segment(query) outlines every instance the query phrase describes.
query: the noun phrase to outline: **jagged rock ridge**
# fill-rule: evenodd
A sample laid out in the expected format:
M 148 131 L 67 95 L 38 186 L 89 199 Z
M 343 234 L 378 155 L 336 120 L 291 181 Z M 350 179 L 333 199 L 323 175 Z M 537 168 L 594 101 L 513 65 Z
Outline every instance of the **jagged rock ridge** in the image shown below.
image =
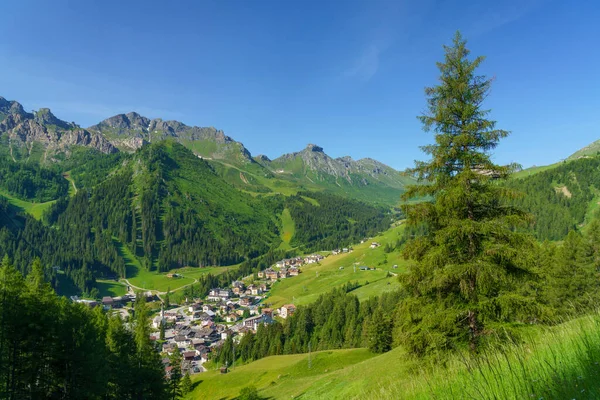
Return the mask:
M 91 131 L 101 133 L 107 137 L 118 147 L 124 150 L 135 150 L 141 147 L 145 142 L 153 142 L 168 139 L 173 139 L 189 147 L 198 155 L 209 158 L 225 159 L 250 162 L 254 162 L 250 152 L 240 143 L 225 135 L 223 131 L 210 127 L 188 126 L 178 121 L 166 121 L 159 118 L 150 119 L 134 112 L 116 115 L 88 128 Z
M 118 151 L 104 136 L 82 128 L 75 124 L 63 121 L 54 116 L 49 108 L 43 108 L 30 114 L 24 110 L 21 104 L 15 101 L 8 101 L 0 96 L 0 135 L 7 135 L 11 153 L 11 155 L 15 147 L 21 151 L 31 152 L 34 143 L 43 145 L 45 158 L 56 153 L 69 151 L 70 146 L 75 145 L 90 147 L 105 153 L 112 153 Z

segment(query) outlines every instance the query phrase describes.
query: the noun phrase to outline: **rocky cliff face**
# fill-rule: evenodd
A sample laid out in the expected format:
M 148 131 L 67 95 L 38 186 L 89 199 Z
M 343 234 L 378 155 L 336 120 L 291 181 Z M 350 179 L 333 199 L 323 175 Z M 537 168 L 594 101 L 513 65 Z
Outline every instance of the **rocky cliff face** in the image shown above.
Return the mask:
M 119 148 L 130 151 L 137 149 L 147 142 L 154 142 L 167 139 L 172 139 L 181 143 L 192 149 L 196 154 L 208 158 L 224 159 L 231 161 L 253 162 L 250 152 L 240 143 L 225 135 L 223 131 L 210 127 L 188 126 L 178 121 L 165 121 L 159 118 L 155 119 L 149 119 L 133 112 L 132 113 L 116 115 L 88 128 L 90 131 L 99 133 L 105 136 Z
M 45 156 L 58 152 L 68 152 L 70 146 L 75 145 L 90 147 L 105 153 L 112 153 L 118 151 L 107 139 L 100 135 L 81 128 L 75 124 L 63 121 L 55 117 L 48 108 L 44 108 L 34 113 L 26 113 L 21 104 L 15 101 L 8 101 L 0 96 L 0 135 L 6 135 L 11 146 L 27 152 L 31 150 L 33 143 L 40 143 L 45 150 Z

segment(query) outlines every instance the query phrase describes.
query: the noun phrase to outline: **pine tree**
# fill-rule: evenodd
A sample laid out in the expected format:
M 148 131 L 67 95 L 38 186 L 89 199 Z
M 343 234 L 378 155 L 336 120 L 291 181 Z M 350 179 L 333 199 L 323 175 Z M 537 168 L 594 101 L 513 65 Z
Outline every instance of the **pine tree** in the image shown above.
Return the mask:
M 171 374 L 169 380 L 169 386 L 170 398 L 173 400 L 180 398 L 182 393 L 181 386 L 182 374 L 181 372 L 182 356 L 179 350 L 179 348 L 175 348 L 169 359 L 171 368 Z
M 181 382 L 181 392 L 184 396 L 188 394 L 192 391 L 192 382 L 190 377 L 189 372 L 186 372 Z
M 418 161 L 412 171 L 423 184 L 410 187 L 404 195 L 404 200 L 419 198 L 432 200 L 403 206 L 410 227 L 426 226 L 426 232 L 408 242 L 404 255 L 413 261 L 406 276 L 401 277 L 410 298 L 401 303 L 398 315 L 400 321 L 397 340 L 416 353 L 452 348 L 459 343 L 469 343 L 470 349 L 475 350 L 481 337 L 511 308 L 522 307 L 530 300 L 522 297 L 511 298 L 510 291 L 518 279 L 529 275 L 528 255 L 532 240 L 513 229 L 527 221 L 527 214 L 509 204 L 517 195 L 495 182 L 507 178 L 515 166 L 499 166 L 492 162 L 490 153 L 509 132 L 495 128 L 497 123 L 486 118 L 490 111 L 482 108 L 493 81 L 475 73 L 485 58 L 481 56 L 471 60 L 465 41 L 457 31 L 451 46 L 445 46 L 445 60 L 436 64 L 441 72 L 439 85 L 425 88 L 428 106 L 427 112 L 419 117 L 426 132 L 434 131 L 436 142 L 421 149 L 432 157 L 427 161 Z

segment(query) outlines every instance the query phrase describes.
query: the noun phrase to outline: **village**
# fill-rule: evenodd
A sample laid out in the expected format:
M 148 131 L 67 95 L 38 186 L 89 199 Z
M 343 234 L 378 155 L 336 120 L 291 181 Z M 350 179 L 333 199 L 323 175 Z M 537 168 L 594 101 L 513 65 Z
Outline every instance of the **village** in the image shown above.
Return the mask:
M 326 257 L 320 253 L 304 256 L 280 260 L 270 267 L 242 280 L 232 281 L 229 287 L 211 289 L 205 298 L 185 299 L 182 305 L 171 305 L 166 308 L 163 299 L 149 291 L 135 293 L 132 288 L 128 287 L 129 293 L 118 297 L 103 297 L 100 302 L 72 296 L 71 300 L 93 307 L 102 306 L 105 310 L 120 314 L 122 318 L 127 319 L 133 303 L 140 294 L 145 297 L 147 302 L 160 302 L 161 308 L 152 320 L 152 332 L 150 339 L 157 344 L 157 349 L 161 354 L 166 377 L 170 377 L 171 371 L 177 366 L 171 365 L 171 358 L 176 351 L 181 355 L 181 374 L 196 374 L 206 371 L 204 364 L 208 362 L 212 351 L 221 346 L 230 336 L 236 344 L 248 333 L 255 333 L 260 325 L 269 324 L 278 319 L 284 320 L 295 313 L 297 307 L 293 304 L 286 304 L 274 309 L 268 305 L 268 295 L 273 283 L 283 279 L 290 279 L 302 273 L 302 267 L 320 262 Z M 354 250 L 351 247 L 331 250 L 327 255 L 350 253 Z M 371 270 L 375 268 L 360 265 L 359 270 Z M 374 241 L 369 247 L 373 249 L 381 245 Z M 227 373 L 228 369 L 226 365 L 220 367 L 222 373 Z M 168 278 L 178 279 L 177 274 L 167 274 Z
M 203 364 L 210 360 L 210 354 L 214 348 L 220 346 L 231 336 L 236 343 L 247 333 L 256 333 L 260 324 L 271 324 L 276 318 L 285 319 L 294 314 L 296 310 L 295 304 L 287 304 L 275 309 L 267 307 L 265 303 L 272 285 L 279 280 L 291 278 L 300 274 L 302 265 L 317 263 L 326 257 L 320 254 L 315 254 L 302 257 L 296 257 L 279 261 L 273 266 L 256 274 L 257 279 L 235 280 L 226 288 L 212 288 L 205 299 L 188 299 L 185 305 L 162 311 L 153 318 L 152 325 L 156 332 L 152 334 L 151 340 L 160 340 L 160 330 L 164 329 L 163 343 L 160 349 L 167 378 L 176 366 L 170 365 L 171 355 L 178 350 L 181 354 L 182 362 L 181 369 L 183 374 L 188 373 L 193 374 L 205 371 Z M 228 366 L 222 366 L 221 371 L 226 374 Z

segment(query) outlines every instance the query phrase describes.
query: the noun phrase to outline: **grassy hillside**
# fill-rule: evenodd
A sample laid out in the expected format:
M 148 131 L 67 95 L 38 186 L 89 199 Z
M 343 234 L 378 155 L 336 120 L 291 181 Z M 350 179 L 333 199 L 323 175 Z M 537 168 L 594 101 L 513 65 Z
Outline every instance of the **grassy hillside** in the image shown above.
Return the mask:
M 223 375 L 216 371 L 211 371 L 197 375 L 194 383 L 195 391 L 187 398 L 192 399 L 232 399 L 237 396 L 242 388 L 252 384 L 262 389 L 261 394 L 268 398 L 290 398 L 290 394 L 294 394 L 309 389 L 315 381 L 331 375 L 339 371 L 376 356 L 365 349 L 349 349 L 317 352 L 311 354 L 310 359 L 311 367 L 309 368 L 308 354 L 291 355 L 267 357 L 247 365 L 234 368 L 230 373 Z
M 568 157 L 568 160 L 574 160 L 589 156 L 595 156 L 599 154 L 600 152 L 600 140 L 598 140 L 579 150 Z
M 319 263 L 303 266 L 301 275 L 281 280 L 274 284 L 266 302 L 276 307 L 289 303 L 293 303 L 297 305 L 310 303 L 333 288 L 338 287 L 350 282 L 358 282 L 361 286 L 351 292 L 362 299 L 380 294 L 385 291 L 395 290 L 400 286 L 395 276 L 388 276 L 388 272 L 397 273 L 401 271 L 406 262 L 397 251 L 385 253 L 385 244 L 393 244 L 399 239 L 404 227 L 400 225 L 394 227 L 382 234 L 361 244 L 354 245 L 354 252 L 330 255 Z M 375 271 L 360 271 L 359 266 L 376 267 Z M 373 240 L 383 245 L 374 249 L 368 248 Z M 399 269 L 393 269 L 392 265 L 398 265 Z M 356 272 L 353 268 L 356 264 Z
M 22 211 L 29 214 L 35 218 L 39 220 L 43 214 L 55 201 L 51 201 L 40 203 L 31 202 L 19 199 L 4 190 L 0 189 L 0 195 L 6 198 L 10 204 Z
M 278 356 L 266 358 L 238 368 L 223 376 L 213 371 L 196 376 L 195 389 L 188 399 L 233 399 L 242 387 L 252 384 L 258 388 L 261 396 L 272 399 L 458 399 L 472 398 L 481 399 L 597 399 L 600 395 L 600 315 L 596 314 L 550 328 L 531 328 L 523 344 L 507 346 L 497 350 L 485 352 L 475 359 L 468 355 L 454 355 L 442 362 L 434 359 L 419 360 L 408 356 L 401 347 L 375 357 L 364 349 L 332 351 L 318 353 L 326 366 L 308 371 L 308 355 Z
M 563 163 L 558 162 L 560 163 L 555 163 L 550 165 L 542 166 L 534 166 L 517 172 L 512 175 L 512 178 L 517 179 L 521 178 L 525 178 L 536 174 L 542 172 L 555 168 Z

